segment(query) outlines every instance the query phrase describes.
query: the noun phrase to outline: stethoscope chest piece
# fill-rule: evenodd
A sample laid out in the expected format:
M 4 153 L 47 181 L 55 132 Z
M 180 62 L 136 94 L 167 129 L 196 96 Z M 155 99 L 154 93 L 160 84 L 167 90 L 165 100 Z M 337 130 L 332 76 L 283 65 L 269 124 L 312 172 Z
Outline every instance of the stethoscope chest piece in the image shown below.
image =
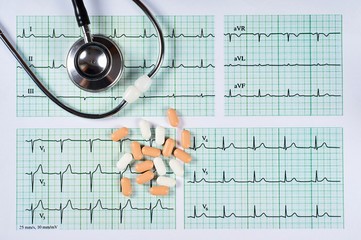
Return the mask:
M 91 92 L 98 92 L 103 91 L 115 85 L 119 80 L 124 70 L 124 62 L 122 53 L 116 44 L 109 39 L 99 35 L 92 35 L 92 42 L 85 43 L 85 39 L 81 39 L 74 43 L 74 44 L 69 51 L 67 58 L 67 69 L 69 77 L 73 82 L 77 86 L 83 90 Z

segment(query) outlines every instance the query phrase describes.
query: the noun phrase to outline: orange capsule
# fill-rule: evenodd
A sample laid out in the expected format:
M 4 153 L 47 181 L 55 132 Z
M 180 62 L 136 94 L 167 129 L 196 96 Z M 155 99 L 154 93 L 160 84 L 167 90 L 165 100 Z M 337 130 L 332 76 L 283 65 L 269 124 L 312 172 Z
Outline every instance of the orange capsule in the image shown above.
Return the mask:
M 179 123 L 179 119 L 177 113 L 175 109 L 169 108 L 171 109 L 168 109 L 167 113 L 169 122 L 172 127 L 177 127 Z
M 141 146 L 139 142 L 132 142 L 131 145 L 131 149 L 134 160 L 140 160 L 144 157 L 143 156 L 141 149 Z
M 127 136 L 129 132 L 128 129 L 129 128 L 124 127 L 122 128 L 121 128 L 117 130 L 111 135 L 111 139 L 114 141 L 118 141 L 122 139 Z
M 184 149 L 188 149 L 190 147 L 191 141 L 191 135 L 189 131 L 187 130 L 183 130 L 181 136 L 181 144 Z
M 153 172 L 151 171 L 147 171 L 143 173 L 136 178 L 136 182 L 139 184 L 143 184 L 148 182 L 152 180 L 154 177 L 155 176 Z
M 154 157 L 159 157 L 161 153 L 160 149 L 147 146 L 144 146 L 142 149 L 143 156 L 144 155 Z
M 129 197 L 132 193 L 132 191 L 131 182 L 129 178 L 125 178 L 125 177 L 121 179 L 121 186 L 122 192 L 124 196 L 128 196 Z
M 154 164 L 153 165 L 153 161 L 149 160 L 145 160 L 147 161 L 144 161 L 136 165 L 135 170 L 136 168 L 136 171 L 141 173 L 149 170 L 153 168 Z
M 175 157 L 180 160 L 184 162 L 184 163 L 188 163 L 191 162 L 192 158 L 190 155 L 191 154 L 186 153 L 186 152 L 180 149 L 176 149 L 173 154 L 174 154 Z
M 165 186 L 154 186 L 150 188 L 150 193 L 155 196 L 161 196 L 168 195 L 169 191 L 169 187 Z
M 171 156 L 172 153 L 175 146 L 175 141 L 173 139 L 169 138 L 168 138 L 165 143 L 163 147 L 163 148 L 162 152 L 163 156 L 167 157 Z

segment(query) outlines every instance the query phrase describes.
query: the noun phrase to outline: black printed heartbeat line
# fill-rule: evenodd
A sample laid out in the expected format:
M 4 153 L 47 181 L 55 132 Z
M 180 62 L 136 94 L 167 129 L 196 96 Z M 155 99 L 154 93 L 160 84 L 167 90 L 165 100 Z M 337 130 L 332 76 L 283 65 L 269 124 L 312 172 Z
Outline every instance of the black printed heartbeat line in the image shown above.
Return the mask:
M 27 34 L 25 29 L 23 29 L 22 34 L 18 35 L 17 34 L 17 38 L 21 38 L 26 39 L 31 38 L 52 39 L 67 38 L 74 39 L 78 39 L 83 37 L 84 36 L 80 33 L 77 35 L 70 35 L 62 34 L 64 33 L 58 34 L 56 33 L 56 29 L 52 29 L 52 33 L 47 35 Z M 163 36 L 166 38 L 171 38 L 175 39 L 182 38 L 196 38 L 200 39 L 213 38 L 215 37 L 213 33 L 205 33 L 205 32 L 203 28 L 200 29 L 199 33 L 195 34 L 187 34 L 183 33 L 177 34 L 174 28 L 173 28 L 170 34 L 166 35 Z M 113 39 L 120 38 L 142 39 L 157 38 L 157 34 L 153 33 L 148 34 L 147 29 L 143 29 L 143 33 L 138 35 L 120 34 L 117 33 L 118 29 L 114 28 L 111 35 L 106 36 Z
M 260 64 L 226 64 L 223 66 L 228 67 L 337 67 L 341 66 L 341 64 L 331 63 L 318 63 L 310 64 L 296 63 L 274 64 L 264 64 L 258 63 Z
M 312 32 L 292 33 L 287 32 L 283 33 L 275 32 L 273 33 L 225 33 L 224 36 L 227 37 L 229 42 L 232 42 L 232 38 L 239 38 L 243 36 L 253 36 L 257 37 L 258 42 L 260 42 L 262 37 L 267 38 L 269 38 L 275 36 L 285 36 L 288 43 L 289 42 L 290 42 L 291 37 L 298 38 L 304 36 L 316 36 L 316 41 L 319 42 L 321 37 L 327 38 L 331 36 L 332 35 L 341 35 L 341 32 L 337 32 L 323 33 L 316 32 L 312 33 Z
M 206 94 L 202 93 L 198 94 L 177 94 L 177 96 L 174 92 L 173 94 L 161 95 L 148 95 L 150 96 L 145 95 L 138 97 L 141 99 L 163 99 L 188 98 L 214 98 L 216 94 Z M 85 101 L 91 99 L 108 99 L 116 101 L 124 98 L 121 96 L 66 96 L 58 95 L 60 96 L 56 96 L 56 98 L 63 99 L 81 99 Z M 46 98 L 48 97 L 44 95 L 26 95 L 22 94 L 24 95 L 17 95 L 17 98 Z
M 197 145 L 196 141 L 196 137 L 193 137 L 193 146 L 190 147 L 190 149 L 196 151 L 201 148 L 203 148 L 209 150 L 222 150 L 224 151 L 231 148 L 238 150 L 246 150 L 250 149 L 255 151 L 262 148 L 270 150 L 285 150 L 285 151 L 291 148 L 308 150 L 309 149 L 318 150 L 322 148 L 335 149 L 340 149 L 340 147 L 336 146 L 329 146 L 326 142 L 322 142 L 320 145 L 318 142 L 317 136 L 314 137 L 314 144 L 309 146 L 301 146 L 293 142 L 289 144 L 288 145 L 286 136 L 284 136 L 283 141 L 283 145 L 277 146 L 269 146 L 262 142 L 257 145 L 256 142 L 256 138 L 254 135 L 253 137 L 251 146 L 238 146 L 234 143 L 232 142 L 228 144 L 226 144 L 224 135 L 222 138 L 222 142 L 221 146 L 209 146 L 204 142 L 198 145 Z
M 55 64 L 55 60 L 53 60 L 52 63 L 52 65 L 46 66 L 37 66 L 33 64 L 30 64 L 29 66 L 30 68 L 39 69 L 66 69 L 66 66 L 64 64 L 56 65 Z M 23 69 L 23 67 L 21 66 L 17 66 L 18 69 Z
M 261 89 L 259 89 L 257 94 L 233 94 L 231 89 L 230 88 L 228 94 L 224 95 L 225 98 L 234 98 L 238 97 L 245 98 L 263 98 L 267 97 L 280 98 L 284 98 L 303 97 L 313 97 L 317 98 L 328 97 L 340 97 L 343 95 L 337 94 L 324 93 L 322 94 L 320 93 L 320 89 L 317 89 L 317 90 L 316 94 L 303 94 L 297 93 L 291 94 L 291 93 L 290 89 L 287 89 L 287 93 L 285 94 L 271 94 L 269 93 L 261 94 Z
M 215 68 L 215 65 L 211 64 L 204 64 L 204 60 L 202 59 L 201 59 L 199 64 L 197 65 L 186 65 L 182 63 L 183 64 L 176 65 L 175 61 L 173 58 L 170 65 L 163 65 L 162 68 L 173 69 L 185 68 L 186 69 L 198 69 L 211 68 Z M 125 66 L 125 68 L 136 68 L 143 69 L 152 68 L 156 65 L 154 63 L 149 65 L 147 65 L 147 63 L 145 59 L 144 59 L 142 65 L 134 66 Z
M 258 213 L 255 205 L 253 208 L 253 213 L 249 215 L 239 215 L 233 212 L 227 213 L 226 206 L 223 205 L 222 209 L 222 213 L 219 215 L 214 215 L 208 214 L 204 212 L 200 214 L 197 213 L 197 209 L 194 205 L 193 211 L 193 215 L 190 215 L 186 217 L 196 219 L 200 218 L 219 219 L 232 218 L 230 217 L 247 219 L 266 218 L 280 218 L 278 219 L 285 218 L 283 219 L 296 217 L 297 218 L 322 218 L 326 217 L 331 218 L 339 218 L 342 216 L 338 215 L 332 215 L 326 211 L 322 213 L 319 212 L 319 208 L 318 205 L 316 205 L 314 214 L 307 215 L 303 215 L 296 212 L 289 213 L 287 207 L 287 205 L 284 206 L 284 210 L 283 214 L 276 215 L 268 214 L 264 212 Z
M 61 153 L 62 153 L 64 149 L 64 145 L 66 142 L 77 143 L 88 143 L 89 145 L 89 152 L 93 152 L 95 142 L 111 142 L 116 144 L 116 143 L 109 139 L 102 139 L 98 138 L 90 139 L 73 139 L 69 138 L 63 139 L 45 139 L 37 138 L 39 139 L 35 139 L 25 140 L 26 143 L 30 143 L 31 145 L 31 149 L 32 153 L 34 153 L 35 145 L 37 142 L 46 143 L 59 143 Z M 121 140 L 117 143 L 121 146 L 119 148 L 120 152 L 122 152 L 123 144 L 125 142 L 129 142 L 135 141 L 145 143 L 149 143 L 150 146 L 152 146 L 155 139 L 143 140 L 145 139 L 139 139 L 125 138 Z
M 213 184 L 226 184 L 230 183 L 245 184 L 266 183 L 272 184 L 283 183 L 294 183 L 292 182 L 301 183 L 320 183 L 324 182 L 333 183 L 339 183 L 342 181 L 338 180 L 331 180 L 326 177 L 324 177 L 320 179 L 318 175 L 318 171 L 316 169 L 315 173 L 314 178 L 309 180 L 303 180 L 293 177 L 289 179 L 287 175 L 287 171 L 284 171 L 283 179 L 274 180 L 270 180 L 263 177 L 258 179 L 257 179 L 255 170 L 253 173 L 253 176 L 251 180 L 238 180 L 232 177 L 227 179 L 225 171 L 222 172 L 222 176 L 221 180 L 207 180 L 207 179 L 203 177 L 204 178 L 197 179 L 196 171 L 194 171 L 193 178 L 192 180 L 187 181 L 187 183 L 196 184 L 202 183 Z
M 211 64 L 205 64 L 203 59 L 201 59 L 199 64 L 197 65 L 186 65 L 182 63 L 177 65 L 176 64 L 174 59 L 173 58 L 170 65 L 164 65 L 160 68 L 169 69 L 178 69 L 182 68 L 187 69 L 200 69 L 215 68 L 215 65 Z M 39 69 L 46 69 L 53 70 L 62 69 L 66 69 L 66 66 L 63 64 L 57 65 L 55 64 L 55 60 L 53 60 L 51 65 L 45 66 L 37 66 L 33 64 L 28 65 L 30 68 Z M 154 63 L 152 64 L 147 64 L 147 62 L 144 58 L 142 65 L 130 66 L 124 65 L 125 68 L 132 69 L 147 69 L 152 68 L 156 65 Z M 17 66 L 18 70 L 23 68 L 21 66 Z
M 31 219 L 32 225 L 34 222 L 35 212 L 38 208 L 43 211 L 56 212 L 60 212 L 60 223 L 63 224 L 64 214 L 65 210 L 69 209 L 75 211 L 84 212 L 89 212 L 89 217 L 91 225 L 94 219 L 94 211 L 98 209 L 105 211 L 114 211 L 120 213 L 119 219 L 119 223 L 122 224 L 124 216 L 124 210 L 128 208 L 132 210 L 139 211 L 148 211 L 149 215 L 150 223 L 154 223 L 153 222 L 154 211 L 158 208 L 162 210 L 173 211 L 174 209 L 170 207 L 165 207 L 159 198 L 155 204 L 149 203 L 149 207 L 137 207 L 133 206 L 131 199 L 127 200 L 125 204 L 119 203 L 119 207 L 104 207 L 100 198 L 95 204 L 89 203 L 88 206 L 83 208 L 75 207 L 74 206 L 71 200 L 68 200 L 64 206 L 61 202 L 58 208 L 45 207 L 42 200 L 39 200 L 35 207 L 34 204 L 31 204 L 29 209 L 24 210 L 31 212 Z
M 34 192 L 35 182 L 35 177 L 37 174 L 41 174 L 51 176 L 58 176 L 60 181 L 60 192 L 63 192 L 64 180 L 64 175 L 67 174 L 82 176 L 88 176 L 89 178 L 89 191 L 93 193 L 94 180 L 94 176 L 95 174 L 104 175 L 117 175 L 119 179 L 121 179 L 125 172 L 129 172 L 131 174 L 135 174 L 135 175 L 139 174 L 139 173 L 133 170 L 129 164 L 126 168 L 126 169 L 120 172 L 110 171 L 104 171 L 102 168 L 101 164 L 98 164 L 93 171 L 86 171 L 80 172 L 74 171 L 72 165 L 68 164 L 65 170 L 58 172 L 54 172 L 44 171 L 43 165 L 41 163 L 34 172 L 29 172 L 24 174 L 31 176 L 31 191 Z M 167 174 L 173 174 L 173 172 L 167 172 Z M 151 185 L 152 187 L 152 181 L 151 183 L 150 187 Z

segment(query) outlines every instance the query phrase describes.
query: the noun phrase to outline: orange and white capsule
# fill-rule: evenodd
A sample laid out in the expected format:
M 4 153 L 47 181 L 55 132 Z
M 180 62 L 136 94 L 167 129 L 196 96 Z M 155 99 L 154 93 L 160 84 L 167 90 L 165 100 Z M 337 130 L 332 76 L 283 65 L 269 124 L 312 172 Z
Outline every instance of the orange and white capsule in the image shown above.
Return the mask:
M 166 174 L 166 167 L 163 161 L 160 157 L 157 157 L 153 159 L 154 166 L 158 175 L 161 176 Z
M 153 186 L 150 190 L 151 195 L 158 196 L 163 196 L 168 195 L 169 191 L 169 187 L 165 186 Z
M 152 147 L 146 146 L 145 145 L 142 149 L 142 151 L 143 155 L 148 156 L 155 157 L 159 157 L 161 153 L 160 149 Z
M 123 177 L 120 182 L 121 182 L 121 188 L 123 195 L 129 197 L 132 193 L 132 191 L 131 182 L 129 178 Z
M 191 136 L 190 131 L 186 130 L 183 130 L 181 134 L 181 144 L 184 149 L 188 149 L 190 147 L 191 143 Z
M 149 160 L 145 160 L 147 161 L 144 161 L 140 163 L 138 163 L 135 167 L 136 171 L 140 173 L 147 171 L 153 168 L 154 164 L 153 165 L 153 161 Z
M 179 124 L 179 119 L 177 113 L 175 109 L 170 108 L 170 110 L 169 108 L 167 112 L 168 120 L 169 122 L 172 127 L 177 127 Z
M 175 140 L 174 140 L 170 138 L 168 138 L 165 143 L 163 147 L 163 148 L 162 152 L 163 156 L 168 157 L 170 157 L 173 152 L 173 150 L 175 146 Z
M 151 138 L 151 126 L 149 122 L 143 119 L 142 118 L 139 122 L 139 126 L 141 134 L 143 138 L 143 139 L 148 140 Z
M 176 173 L 176 176 L 181 177 L 184 175 L 184 170 L 182 165 L 175 159 L 171 159 L 169 162 L 169 165 L 172 170 L 175 175 Z
M 192 159 L 191 155 L 180 149 L 176 149 L 173 154 L 174 154 L 175 157 L 180 160 L 184 162 L 185 163 L 190 163 Z
M 156 144 L 160 146 L 164 144 L 165 138 L 165 128 L 161 127 L 162 126 L 157 126 L 155 130 L 155 140 Z
M 141 149 L 141 146 L 139 142 L 132 142 L 131 145 L 131 149 L 134 160 L 140 160 L 144 157 L 143 156 Z
M 125 170 L 132 161 L 133 159 L 132 154 L 128 153 L 125 153 L 119 160 L 116 165 L 116 166 L 119 172 L 120 171 L 121 171 Z
M 122 128 L 121 128 L 115 131 L 111 136 L 112 141 L 115 141 L 116 142 L 124 138 L 128 135 L 129 131 L 128 128 L 124 127 Z
M 173 187 L 176 185 L 176 181 L 175 179 L 163 176 L 159 176 L 157 179 L 157 184 L 162 186 Z
M 147 171 L 143 173 L 136 178 L 136 182 L 139 184 L 143 184 L 148 182 L 152 180 L 155 176 L 153 172 L 151 171 Z

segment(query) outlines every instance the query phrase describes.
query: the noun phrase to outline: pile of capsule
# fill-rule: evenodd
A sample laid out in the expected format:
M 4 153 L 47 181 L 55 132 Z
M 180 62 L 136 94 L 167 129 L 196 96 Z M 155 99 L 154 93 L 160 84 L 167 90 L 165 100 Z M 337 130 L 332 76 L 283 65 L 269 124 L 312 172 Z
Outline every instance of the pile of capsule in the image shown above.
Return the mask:
M 183 167 L 179 161 L 179 160 L 185 163 L 191 163 L 192 157 L 182 149 L 176 148 L 176 142 L 174 139 L 165 137 L 165 127 L 157 126 L 155 130 L 155 141 L 158 146 L 163 146 L 163 149 L 147 146 L 143 146 L 138 142 L 131 142 L 131 153 L 125 153 L 116 164 L 118 171 L 122 172 L 131 164 L 133 160 L 141 161 L 135 165 L 135 169 L 139 174 L 135 181 L 139 184 L 144 184 L 152 180 L 157 176 L 156 182 L 158 186 L 152 186 L 150 190 L 151 195 L 160 196 L 168 195 L 170 187 L 174 187 L 176 184 L 176 180 L 166 176 L 166 165 L 160 156 L 169 157 L 173 155 L 177 158 L 169 160 L 169 165 L 175 175 L 181 177 L 184 173 Z M 140 132 L 144 140 L 150 140 L 151 136 L 151 127 L 150 123 L 142 119 L 139 123 Z M 120 182 L 123 195 L 129 197 L 132 193 L 132 189 L 131 180 L 123 176 Z M 168 109 L 167 114 L 169 122 L 172 127 L 178 127 L 179 123 L 179 119 L 177 113 L 174 109 Z M 184 150 L 190 147 L 191 133 L 187 130 L 182 130 L 181 139 L 181 145 Z M 119 141 L 128 135 L 128 128 L 124 127 L 114 132 L 111 137 L 113 141 Z M 153 160 L 143 160 L 144 156 L 153 157 Z M 152 171 L 154 167 L 156 171 Z

